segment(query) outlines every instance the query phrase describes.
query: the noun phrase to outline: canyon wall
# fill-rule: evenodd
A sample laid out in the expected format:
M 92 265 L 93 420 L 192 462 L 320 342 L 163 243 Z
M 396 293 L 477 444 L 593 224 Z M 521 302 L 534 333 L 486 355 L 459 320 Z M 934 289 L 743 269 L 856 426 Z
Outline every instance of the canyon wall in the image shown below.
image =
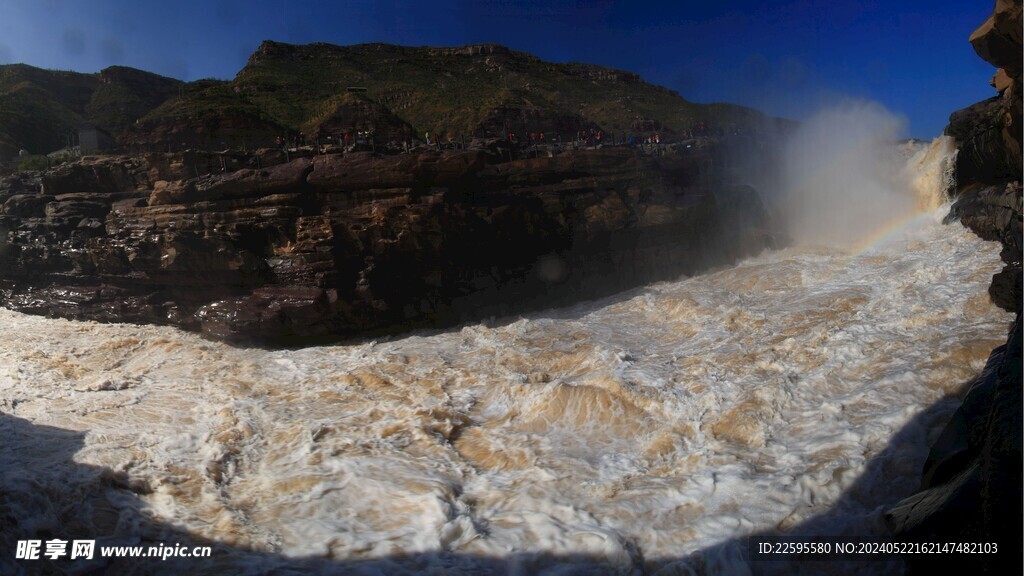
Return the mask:
M 648 282 L 692 273 L 755 253 L 771 242 L 763 208 L 753 188 L 718 185 L 712 175 L 714 156 L 710 147 L 648 156 L 623 147 L 549 153 L 533 151 L 518 158 L 498 148 L 379 156 L 368 152 L 322 155 L 266 151 L 252 158 L 162 154 L 140 157 L 88 158 L 38 176 L 0 180 L 0 304 L 23 312 L 67 318 L 171 324 L 230 341 L 285 345 L 433 326 L 545 308 L 610 294 Z

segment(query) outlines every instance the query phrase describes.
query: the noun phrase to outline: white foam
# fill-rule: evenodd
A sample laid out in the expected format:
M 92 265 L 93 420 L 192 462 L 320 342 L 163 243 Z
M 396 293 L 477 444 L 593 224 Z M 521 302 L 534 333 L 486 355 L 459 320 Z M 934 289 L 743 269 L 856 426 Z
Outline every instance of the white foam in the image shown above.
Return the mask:
M 86 432 L 74 466 L 107 466 L 152 490 L 118 501 L 127 514 L 144 514 L 219 541 L 278 552 L 287 557 L 316 556 L 338 560 L 374 558 L 443 550 L 495 558 L 543 552 L 604 557 L 603 571 L 633 572 L 642 557 L 649 568 L 686 573 L 679 559 L 703 551 L 700 562 L 709 573 L 739 573 L 745 568 L 734 538 L 778 526 L 878 537 L 880 508 L 916 487 L 927 444 L 954 406 L 939 401 L 979 371 L 989 351 L 1004 338 L 1009 315 L 988 303 L 987 283 L 1000 266 L 998 244 L 983 242 L 959 226 L 943 227 L 933 217 L 917 219 L 898 234 L 857 254 L 822 248 L 794 248 L 765 254 L 718 273 L 650 286 L 629 295 L 494 326 L 476 324 L 452 331 L 357 345 L 275 351 L 236 349 L 165 327 L 97 324 L 31 317 L 0 309 L 3 333 L 19 335 L 0 342 L 0 408 L 32 423 Z M 240 549 L 223 563 L 239 568 L 255 561 Z M 54 468 L 43 484 L 74 483 Z

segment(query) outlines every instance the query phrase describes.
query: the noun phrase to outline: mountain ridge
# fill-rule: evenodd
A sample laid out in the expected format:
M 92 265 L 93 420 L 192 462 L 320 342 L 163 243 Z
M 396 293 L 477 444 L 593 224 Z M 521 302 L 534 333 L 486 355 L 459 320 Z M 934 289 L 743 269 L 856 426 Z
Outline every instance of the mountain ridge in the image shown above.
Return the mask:
M 0 156 L 13 156 L 21 147 L 38 154 L 62 148 L 83 123 L 92 123 L 114 135 L 122 147 L 139 149 L 251 147 L 272 145 L 275 137 L 303 133 L 312 135 L 360 129 L 378 132 L 377 121 L 385 120 L 380 131 L 389 135 L 448 133 L 459 136 L 499 136 L 542 131 L 567 137 L 578 130 L 602 130 L 613 134 L 662 132 L 667 135 L 678 134 L 702 122 L 717 126 L 753 126 L 774 120 L 756 110 L 732 104 L 699 104 L 688 101 L 672 89 L 647 82 L 637 73 L 594 64 L 547 62 L 534 55 L 494 43 L 446 47 L 415 47 L 378 43 L 342 46 L 328 43 L 292 44 L 266 40 L 255 50 L 232 80 L 181 81 L 132 68 L 113 66 L 94 74 L 49 71 L 23 64 L 0 65 Z M 359 90 L 367 116 L 346 112 L 347 125 L 334 117 L 327 127 L 321 123 L 352 88 Z M 3 81 L 8 76 L 22 78 L 26 85 Z
M 109 132 L 120 133 L 127 125 L 176 93 L 183 82 L 137 69 L 120 66 L 110 66 L 96 73 L 48 70 L 25 64 L 0 65 L 0 158 L 15 155 L 23 148 L 35 153 L 48 153 L 66 146 L 73 142 L 79 128 L 86 124 L 94 124 Z

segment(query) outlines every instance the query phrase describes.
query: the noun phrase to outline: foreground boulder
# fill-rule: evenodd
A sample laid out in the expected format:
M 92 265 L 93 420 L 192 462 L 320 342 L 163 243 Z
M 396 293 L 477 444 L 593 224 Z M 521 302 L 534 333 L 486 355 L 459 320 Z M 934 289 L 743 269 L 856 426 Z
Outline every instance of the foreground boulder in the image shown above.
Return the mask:
M 28 180 L 7 180 L 0 189 L 0 300 L 5 306 L 31 313 L 96 320 L 164 323 L 201 331 L 217 339 L 283 345 L 437 325 L 564 304 L 727 263 L 756 252 L 770 242 L 763 208 L 753 188 L 711 185 L 707 152 L 646 156 L 624 147 L 542 154 L 507 162 L 483 149 L 384 156 L 367 152 L 296 158 L 263 168 L 260 159 L 251 167 L 190 178 L 153 180 L 182 174 L 168 167 L 189 162 L 159 157 L 90 159 L 43 174 L 39 186 Z

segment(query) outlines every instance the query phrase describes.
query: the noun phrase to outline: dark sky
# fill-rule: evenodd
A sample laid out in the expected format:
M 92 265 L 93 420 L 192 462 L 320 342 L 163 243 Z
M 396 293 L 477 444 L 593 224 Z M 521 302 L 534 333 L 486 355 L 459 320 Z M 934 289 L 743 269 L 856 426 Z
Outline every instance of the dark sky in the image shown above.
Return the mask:
M 0 5 L 0 63 L 23 62 L 41 67 L 93 72 L 116 63 L 188 80 L 206 77 L 232 78 L 263 39 L 297 43 L 320 41 L 347 44 L 379 41 L 409 45 L 456 45 L 494 41 L 554 61 L 583 61 L 636 71 L 647 80 L 677 89 L 684 98 L 699 102 L 735 102 L 794 119 L 805 117 L 821 106 L 845 97 L 874 100 L 909 120 L 908 136 L 930 137 L 940 133 L 952 111 L 995 94 L 987 84 L 995 70 L 975 55 L 966 39 L 993 9 L 993 0 L 908 0 L 844 2 L 840 0 L 658 2 L 529 0 L 357 1 L 335 0 L 134 0 L 1 0 Z

